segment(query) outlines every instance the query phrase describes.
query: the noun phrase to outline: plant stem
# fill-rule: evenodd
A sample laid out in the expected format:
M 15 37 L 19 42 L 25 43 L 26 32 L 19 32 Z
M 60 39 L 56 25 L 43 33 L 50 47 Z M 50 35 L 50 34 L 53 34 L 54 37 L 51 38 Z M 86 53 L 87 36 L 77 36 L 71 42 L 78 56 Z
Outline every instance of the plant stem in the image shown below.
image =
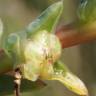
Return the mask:
M 15 91 L 15 96 L 20 96 L 20 91 L 21 79 L 22 76 L 20 71 L 18 67 L 15 71 L 14 78 L 15 76 L 14 85 L 14 91 L 15 89 L 14 93 Z
M 74 45 L 81 44 L 88 42 L 92 42 L 91 41 L 96 39 L 96 27 L 90 28 L 87 27 L 89 26 L 84 26 L 84 27 L 80 29 L 76 29 L 75 27 L 71 25 L 68 25 L 64 26 L 64 25 L 60 27 L 56 30 L 56 34 L 60 40 L 61 43 L 63 48 L 65 48 L 70 47 Z
M 14 85 L 15 89 L 15 96 L 20 96 L 20 86 L 19 85 L 15 83 L 15 87 Z

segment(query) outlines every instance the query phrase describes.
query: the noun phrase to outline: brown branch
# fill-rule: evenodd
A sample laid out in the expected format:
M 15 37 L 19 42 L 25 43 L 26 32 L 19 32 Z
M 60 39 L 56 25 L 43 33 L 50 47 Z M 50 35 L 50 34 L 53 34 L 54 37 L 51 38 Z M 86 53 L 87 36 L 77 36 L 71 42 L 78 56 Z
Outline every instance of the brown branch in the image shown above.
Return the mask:
M 61 42 L 63 48 L 70 47 L 74 45 L 81 44 L 88 42 L 92 42 L 91 41 L 96 39 L 96 29 L 94 25 L 93 27 L 91 26 L 92 27 L 84 26 L 84 27 L 80 29 L 75 29 L 77 28 L 71 25 L 65 25 L 67 26 L 63 25 L 61 26 L 56 30 L 56 34 L 59 38 Z
M 15 76 L 14 85 L 14 90 L 15 96 L 20 96 L 20 88 L 22 75 L 19 68 L 18 67 L 15 71 L 14 78 Z

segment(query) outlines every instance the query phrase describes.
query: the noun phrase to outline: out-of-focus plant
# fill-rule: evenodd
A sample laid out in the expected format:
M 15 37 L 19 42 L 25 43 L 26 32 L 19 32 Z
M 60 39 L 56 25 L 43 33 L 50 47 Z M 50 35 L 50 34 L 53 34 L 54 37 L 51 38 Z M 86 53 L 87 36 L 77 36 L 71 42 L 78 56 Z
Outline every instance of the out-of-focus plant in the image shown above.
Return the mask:
M 81 4 L 79 5 L 79 8 L 78 8 L 78 17 L 79 17 L 79 20 L 81 24 L 80 26 L 83 27 L 82 30 L 90 32 L 91 36 L 92 34 L 94 35 L 96 32 L 95 32 L 96 31 L 96 0 L 91 0 L 91 1 L 90 0 L 81 0 L 82 1 Z M 91 31 L 91 32 L 90 31 Z M 94 37 L 94 36 L 93 36 Z
M 96 0 L 90 0 L 92 1 L 88 0 L 81 0 L 81 4 L 80 4 L 78 12 L 79 14 L 79 18 L 81 22 L 88 23 L 93 23 L 96 19 Z

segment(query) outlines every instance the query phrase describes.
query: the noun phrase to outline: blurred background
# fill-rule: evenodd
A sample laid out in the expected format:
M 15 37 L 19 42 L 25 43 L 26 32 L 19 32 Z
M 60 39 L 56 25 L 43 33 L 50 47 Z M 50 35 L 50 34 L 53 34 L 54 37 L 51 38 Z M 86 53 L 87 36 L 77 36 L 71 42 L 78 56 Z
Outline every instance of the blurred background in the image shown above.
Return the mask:
M 8 34 L 11 32 L 19 31 L 25 28 L 25 26 L 29 24 L 31 22 L 45 9 L 51 4 L 60 0 L 0 0 L 0 17 L 2 20 L 4 24 L 4 34 Z M 83 80 L 86 85 L 88 89 L 89 93 L 90 96 L 96 96 L 96 58 L 95 60 L 96 54 L 96 43 L 94 40 L 93 42 L 80 45 L 77 45 L 69 48 L 65 48 L 63 51 L 63 55 L 61 56 L 61 60 L 68 66 L 71 71 Z M 22 87 L 21 92 L 22 90 L 22 96 L 78 96 L 68 90 L 60 83 L 56 81 L 46 81 L 48 84 L 48 86 L 44 88 L 41 88 L 40 84 L 35 84 L 29 81 L 26 80 L 22 82 Z M 68 24 L 74 21 L 77 17 L 77 8 L 80 1 L 81 0 L 64 0 L 64 8 L 63 13 L 61 17 L 60 24 Z M 0 78 L 0 96 L 13 96 L 13 91 L 12 93 L 13 87 L 12 81 L 14 79 L 4 75 L 2 75 Z M 37 87 L 39 88 L 36 88 Z

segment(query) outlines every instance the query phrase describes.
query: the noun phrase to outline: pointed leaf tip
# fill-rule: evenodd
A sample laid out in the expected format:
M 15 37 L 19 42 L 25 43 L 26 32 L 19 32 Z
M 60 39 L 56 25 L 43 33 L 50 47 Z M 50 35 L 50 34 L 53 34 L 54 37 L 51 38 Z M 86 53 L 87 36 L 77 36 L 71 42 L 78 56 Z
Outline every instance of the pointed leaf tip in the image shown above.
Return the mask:
M 80 95 L 87 96 L 88 94 L 87 88 L 86 88 L 84 83 L 77 77 L 71 73 L 69 72 L 67 72 L 65 77 L 61 78 L 63 81 L 60 81 L 65 84 L 65 86 L 69 88 L 69 90 L 70 90 Z M 64 79 L 63 80 L 63 78 L 64 78 Z
M 54 76 L 53 80 L 57 80 L 64 84 L 68 89 L 74 92 L 79 95 L 86 96 L 88 96 L 88 92 L 87 89 L 82 81 L 78 78 L 72 74 L 68 72 L 67 72 L 65 76 L 62 75 Z
M 79 78 L 72 74 L 69 70 L 64 67 L 65 66 L 62 62 L 58 62 L 55 64 L 54 65 L 54 74 L 52 78 L 50 79 L 53 80 L 57 80 L 64 84 L 68 89 L 74 92 L 79 95 L 86 96 L 88 96 L 88 91 L 85 85 Z M 61 63 L 62 63 L 62 67 L 61 64 Z
M 63 9 L 63 3 L 64 2 L 60 1 L 56 3 L 55 3 L 48 7 L 45 11 L 41 13 L 41 15 L 36 18 L 37 19 L 32 22 L 33 23 L 28 24 L 30 25 L 28 26 L 26 32 L 27 30 L 27 34 L 29 38 L 33 36 L 33 34 L 37 34 L 35 33 L 39 32 L 43 30 L 46 30 L 51 33 L 52 31 L 53 33 L 53 29 L 54 30 L 59 19 Z

